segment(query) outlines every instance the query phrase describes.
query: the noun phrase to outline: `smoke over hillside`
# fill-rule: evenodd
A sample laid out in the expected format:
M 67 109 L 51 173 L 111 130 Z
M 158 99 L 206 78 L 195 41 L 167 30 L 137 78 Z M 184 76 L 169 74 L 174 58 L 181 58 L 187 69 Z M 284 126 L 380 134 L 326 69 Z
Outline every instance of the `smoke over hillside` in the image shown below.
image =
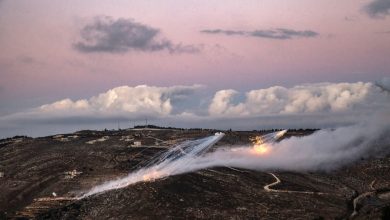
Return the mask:
M 192 168 L 199 169 L 211 166 L 230 166 L 250 169 L 269 170 L 269 169 L 299 171 L 314 171 L 319 170 L 326 171 L 335 169 L 364 157 L 379 156 L 390 151 L 390 113 L 382 113 L 367 121 L 352 126 L 342 127 L 332 130 L 321 130 L 309 136 L 301 137 L 294 137 L 275 143 L 270 144 L 271 151 L 269 154 L 260 156 L 252 153 L 249 148 L 239 148 L 235 151 L 224 149 L 209 154 L 193 163 Z
M 158 179 L 173 175 L 191 172 L 212 167 L 231 167 L 266 171 L 273 170 L 296 171 L 327 171 L 335 169 L 365 157 L 385 155 L 390 152 L 390 115 L 388 112 L 376 115 L 368 120 L 352 126 L 342 127 L 332 130 L 321 130 L 309 136 L 301 137 L 294 137 L 278 142 L 274 141 L 283 135 L 285 131 L 272 134 L 275 138 L 263 137 L 263 141 L 260 141 L 261 149 L 256 149 L 256 145 L 252 146 L 219 147 L 216 151 L 204 154 L 199 154 L 212 146 L 220 137 L 211 137 L 188 143 L 190 150 L 188 151 L 180 145 L 175 147 L 156 159 L 152 164 L 131 173 L 126 177 L 118 180 L 111 181 L 96 187 L 83 196 L 87 196 L 113 189 L 125 187 L 138 182 Z

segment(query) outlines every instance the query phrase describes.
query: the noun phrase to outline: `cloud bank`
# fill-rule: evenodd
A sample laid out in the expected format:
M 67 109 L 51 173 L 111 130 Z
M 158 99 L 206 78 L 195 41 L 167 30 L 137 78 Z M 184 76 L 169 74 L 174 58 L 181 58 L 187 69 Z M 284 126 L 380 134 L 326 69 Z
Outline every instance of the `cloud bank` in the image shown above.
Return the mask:
M 374 18 L 383 18 L 390 14 L 390 0 L 375 0 L 370 3 L 366 5 L 363 9 L 368 15 Z
M 161 36 L 160 30 L 134 21 L 129 19 L 120 18 L 116 20 L 110 17 L 105 16 L 103 17 L 96 17 L 92 23 L 88 24 L 80 30 L 81 41 L 77 42 L 72 46 L 80 52 L 87 53 L 124 53 L 130 51 L 142 51 L 146 52 L 161 51 L 165 50 L 171 53 L 195 53 L 199 52 L 199 48 L 195 46 L 191 45 L 174 44 L 169 40 L 162 38 Z
M 134 87 L 126 86 L 117 87 L 92 97 L 84 99 L 74 100 L 67 98 L 28 110 L 0 117 L 0 135 L 7 136 L 21 134 L 29 134 L 40 135 L 56 131 L 66 124 L 66 132 L 88 128 L 92 129 L 111 128 L 117 128 L 118 122 L 123 122 L 125 128 L 131 126 L 129 121 L 143 123 L 147 117 L 150 123 L 165 126 L 172 126 L 189 128 L 193 127 L 247 130 L 281 128 L 328 128 L 355 124 L 365 118 L 376 113 L 390 111 L 390 82 L 387 77 L 375 83 L 365 82 L 349 83 L 322 83 L 298 85 L 290 88 L 277 86 L 261 89 L 251 90 L 243 94 L 235 90 L 229 89 L 217 91 L 212 98 L 199 97 L 198 91 L 204 88 L 200 85 L 161 87 L 143 85 Z M 42 130 L 37 129 L 42 126 Z
M 201 33 L 210 34 L 220 34 L 230 36 L 242 36 L 251 37 L 264 38 L 280 40 L 287 40 L 297 38 L 312 38 L 316 37 L 320 34 L 319 33 L 309 30 L 305 30 L 301 31 L 297 30 L 281 28 L 275 28 L 277 29 L 263 30 L 245 31 L 233 30 L 211 29 L 202 30 L 200 31 Z
M 156 87 L 143 85 L 134 87 L 124 86 L 114 88 L 91 98 L 87 100 L 84 99 L 73 101 L 69 99 L 65 99 L 49 104 L 43 105 L 34 110 L 37 112 L 51 114 L 53 113 L 78 115 L 79 114 L 90 114 L 113 115 L 118 114 L 141 115 L 146 115 L 165 116 L 170 114 L 173 109 L 172 103 L 186 98 L 203 86 L 198 85 L 188 86 Z
M 382 109 L 386 107 L 390 107 L 389 102 L 389 94 L 382 91 L 379 87 L 372 83 L 367 83 L 360 82 L 356 83 L 326 83 L 301 85 L 290 88 L 276 86 L 265 89 L 254 90 L 250 91 L 245 94 L 245 100 L 236 104 L 233 103 L 233 98 L 238 92 L 234 90 L 221 90 L 216 93 L 209 107 L 209 114 L 213 116 L 223 117 L 228 116 L 243 116 L 278 115 L 316 113 L 335 113 L 359 111 L 369 111 L 375 109 Z
M 173 113 L 173 109 L 184 100 L 193 99 L 196 91 L 202 89 L 202 85 L 161 87 L 142 85 L 133 87 L 125 86 L 117 87 L 88 99 L 72 100 L 68 98 L 38 107 L 34 111 L 39 114 L 78 115 L 99 115 L 103 116 L 122 115 L 148 115 L 160 117 L 172 116 L 195 117 L 231 118 L 265 116 L 279 116 L 315 114 L 330 114 L 358 112 L 367 112 L 389 108 L 390 95 L 387 91 L 390 86 L 389 79 L 385 78 L 375 83 L 324 83 L 299 85 L 291 88 L 276 86 L 246 92 L 243 100 L 234 100 L 240 92 L 230 89 L 217 91 L 210 101 L 206 115 L 196 115 L 192 109 L 185 109 L 180 112 Z

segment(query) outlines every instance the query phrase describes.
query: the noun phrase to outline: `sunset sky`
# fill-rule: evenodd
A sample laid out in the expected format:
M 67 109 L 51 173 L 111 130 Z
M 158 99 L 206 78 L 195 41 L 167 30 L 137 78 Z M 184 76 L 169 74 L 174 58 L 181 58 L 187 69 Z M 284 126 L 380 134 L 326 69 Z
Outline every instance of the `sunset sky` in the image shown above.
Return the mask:
M 236 1 L 192 0 L 135 1 L 121 0 L 106 1 L 88 0 L 79 1 L 47 0 L 0 0 L 0 119 L 8 123 L 0 128 L 0 132 L 8 130 L 10 126 L 18 127 L 10 118 L 25 118 L 42 107 L 67 99 L 73 102 L 86 99 L 88 103 L 81 108 L 90 108 L 96 100 L 89 100 L 122 85 L 132 89 L 124 93 L 138 96 L 140 90 L 135 88 L 139 85 L 146 85 L 157 89 L 163 104 L 162 116 L 183 115 L 211 116 L 223 113 L 215 105 L 218 91 L 232 100 L 232 106 L 250 102 L 249 91 L 279 86 L 293 92 L 296 85 L 311 85 L 309 91 L 319 83 L 327 82 L 331 85 L 343 82 L 361 88 L 367 86 L 352 84 L 359 82 L 368 83 L 382 80 L 388 83 L 390 74 L 390 0 L 295 0 L 291 1 L 257 0 Z M 258 112 L 245 107 L 236 108 L 224 111 L 234 115 L 259 116 Z M 333 108 L 323 104 L 307 108 L 312 112 Z M 142 109 L 122 108 L 120 112 L 134 114 L 134 119 Z M 288 112 L 290 108 L 278 111 L 265 110 L 266 114 L 274 115 Z M 164 103 L 164 95 L 169 96 L 168 103 Z M 125 107 L 134 100 L 126 99 Z M 92 107 L 100 113 L 101 108 Z M 177 92 L 177 97 L 170 97 Z M 77 117 L 88 113 L 84 112 Z

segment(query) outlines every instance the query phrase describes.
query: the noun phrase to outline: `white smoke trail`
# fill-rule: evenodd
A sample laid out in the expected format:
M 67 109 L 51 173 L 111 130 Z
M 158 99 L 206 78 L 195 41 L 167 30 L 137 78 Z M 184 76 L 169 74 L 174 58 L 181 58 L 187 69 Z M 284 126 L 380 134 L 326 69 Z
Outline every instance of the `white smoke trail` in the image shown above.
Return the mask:
M 82 196 L 83 197 L 113 189 L 120 188 L 142 181 L 151 180 L 194 171 L 211 167 L 225 166 L 258 170 L 279 170 L 302 171 L 312 171 L 321 170 L 326 171 L 334 169 L 352 162 L 364 156 L 367 157 L 389 152 L 390 144 L 390 113 L 375 116 L 373 119 L 351 126 L 338 128 L 334 130 L 321 130 L 309 136 L 301 137 L 293 137 L 277 143 L 273 142 L 269 142 L 270 152 L 265 155 L 261 155 L 254 153 L 252 148 L 242 146 L 233 148 L 221 148 L 211 153 L 199 156 L 198 152 L 202 152 L 218 141 L 216 138 L 206 138 L 196 145 L 188 153 L 183 156 L 170 156 L 164 155 L 165 159 L 156 164 L 130 174 L 126 177 L 118 180 L 112 181 L 96 187 Z M 265 136 L 265 139 L 272 137 L 277 138 L 281 133 L 270 136 Z M 175 150 L 180 149 L 176 146 Z
M 225 135 L 222 133 L 217 133 L 213 136 L 212 136 L 192 141 L 188 141 L 181 144 L 171 149 L 164 154 L 160 155 L 156 158 L 144 168 L 134 172 L 123 178 L 116 180 L 110 181 L 101 185 L 94 187 L 93 189 L 81 196 L 81 198 L 113 189 L 122 188 L 140 181 L 147 181 L 161 178 L 183 172 L 184 170 L 188 169 L 189 165 L 193 164 L 192 161 L 197 159 L 201 154 L 205 152 L 223 137 Z

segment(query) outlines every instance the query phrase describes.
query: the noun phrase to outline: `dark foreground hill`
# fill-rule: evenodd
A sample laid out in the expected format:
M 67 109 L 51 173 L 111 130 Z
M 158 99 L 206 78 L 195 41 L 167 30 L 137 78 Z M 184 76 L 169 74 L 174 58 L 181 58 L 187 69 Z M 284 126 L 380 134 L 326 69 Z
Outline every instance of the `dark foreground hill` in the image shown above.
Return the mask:
M 264 172 L 224 167 L 212 168 L 170 177 L 155 181 L 138 183 L 125 188 L 110 191 L 79 200 L 74 199 L 75 195 L 105 181 L 124 176 L 130 171 L 135 170 L 154 155 L 181 141 L 211 135 L 214 130 L 136 129 L 117 131 L 85 131 L 69 134 L 37 138 L 17 137 L 0 141 L 0 218 L 74 219 L 159 219 L 164 218 L 175 219 L 347 219 L 351 217 L 358 219 L 390 219 L 390 157 L 365 159 L 333 172 L 300 173 L 271 171 Z M 249 144 L 249 137 L 260 134 L 256 132 L 227 132 L 227 135 L 216 145 L 226 145 Z M 312 131 L 288 132 L 287 137 L 291 135 L 309 135 Z

